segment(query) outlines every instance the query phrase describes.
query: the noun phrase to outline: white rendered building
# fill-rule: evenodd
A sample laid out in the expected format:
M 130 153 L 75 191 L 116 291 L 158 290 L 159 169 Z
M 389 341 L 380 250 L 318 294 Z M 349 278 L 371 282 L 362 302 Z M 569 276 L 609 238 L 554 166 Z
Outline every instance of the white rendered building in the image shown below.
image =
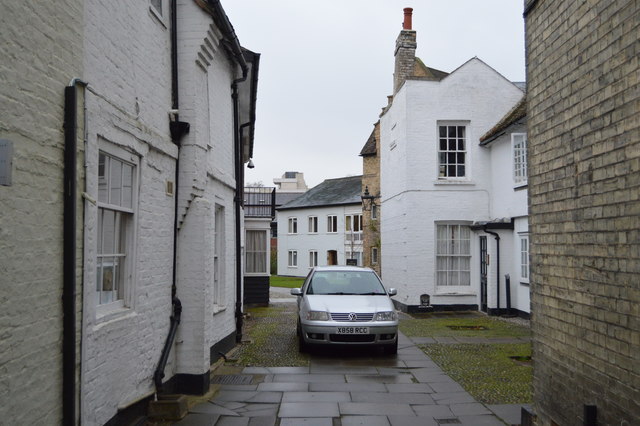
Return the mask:
M 362 221 L 361 176 L 325 180 L 299 197 L 277 209 L 278 233 L 278 275 L 305 277 L 310 269 L 315 266 L 352 264 L 362 266 Z
M 415 55 L 415 31 L 411 30 L 410 19 L 398 37 L 396 53 L 395 93 L 380 119 L 381 232 L 383 275 L 388 285 L 398 289 L 398 294 L 394 299 L 401 309 L 410 310 L 429 304 L 436 309 L 480 309 L 498 313 L 506 307 L 504 275 L 509 273 L 513 281 L 516 277 L 517 261 L 522 256 L 514 238 L 502 237 L 499 256 L 494 232 L 526 235 L 526 190 L 514 192 L 514 186 L 523 187 L 522 182 L 514 184 L 511 145 L 496 141 L 482 147 L 479 140 L 510 112 L 523 96 L 523 91 L 478 58 L 471 59 L 449 74 L 426 67 Z M 525 314 L 529 312 L 528 301 L 523 300 L 529 288 L 524 286 L 511 293 L 513 300 L 519 299 L 518 308 Z

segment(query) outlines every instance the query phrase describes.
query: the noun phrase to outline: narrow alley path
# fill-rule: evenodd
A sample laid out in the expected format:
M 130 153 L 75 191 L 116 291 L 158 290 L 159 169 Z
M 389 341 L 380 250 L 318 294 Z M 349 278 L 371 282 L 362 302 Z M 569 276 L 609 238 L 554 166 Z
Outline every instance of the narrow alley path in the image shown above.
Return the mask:
M 503 425 L 519 424 L 521 405 L 485 405 L 478 402 L 457 383 L 443 372 L 412 340 L 401 334 L 397 357 L 369 351 L 318 351 L 311 354 L 308 366 L 283 367 L 225 367 L 216 371 L 213 376 L 220 388 L 212 399 L 191 408 L 186 418 L 174 424 L 181 426 L 264 425 L 272 426 L 315 425 L 319 426 L 384 425 L 398 426 L 405 425 Z M 295 302 L 286 292 L 276 290 L 272 295 L 272 304 Z

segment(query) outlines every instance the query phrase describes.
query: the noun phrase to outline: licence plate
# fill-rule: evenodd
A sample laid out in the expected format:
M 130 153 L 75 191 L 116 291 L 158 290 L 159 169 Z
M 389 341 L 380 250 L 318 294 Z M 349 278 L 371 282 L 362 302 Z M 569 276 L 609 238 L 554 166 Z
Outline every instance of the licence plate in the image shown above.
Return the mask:
M 338 327 L 337 330 L 337 334 L 369 334 L 368 327 Z

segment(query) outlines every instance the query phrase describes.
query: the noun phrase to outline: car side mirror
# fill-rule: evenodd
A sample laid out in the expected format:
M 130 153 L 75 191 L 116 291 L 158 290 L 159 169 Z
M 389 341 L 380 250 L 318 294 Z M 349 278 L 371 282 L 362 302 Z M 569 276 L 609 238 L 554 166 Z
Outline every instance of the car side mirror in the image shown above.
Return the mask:
M 397 289 L 395 288 L 389 288 L 388 293 L 389 296 L 393 296 L 397 295 Z
M 290 294 L 296 296 L 302 296 L 302 289 L 300 288 L 293 288 L 292 290 L 291 288 Z

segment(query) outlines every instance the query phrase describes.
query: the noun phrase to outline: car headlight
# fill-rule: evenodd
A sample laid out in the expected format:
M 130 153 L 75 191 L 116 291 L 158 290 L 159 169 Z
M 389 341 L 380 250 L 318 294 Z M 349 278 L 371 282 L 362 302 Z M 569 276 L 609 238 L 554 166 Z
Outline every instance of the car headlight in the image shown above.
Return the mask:
M 308 311 L 306 317 L 307 320 L 316 321 L 325 321 L 329 320 L 329 316 L 328 312 L 324 311 Z
M 374 321 L 395 321 L 397 318 L 396 312 L 392 311 L 387 311 L 389 312 L 380 312 L 376 313 Z

